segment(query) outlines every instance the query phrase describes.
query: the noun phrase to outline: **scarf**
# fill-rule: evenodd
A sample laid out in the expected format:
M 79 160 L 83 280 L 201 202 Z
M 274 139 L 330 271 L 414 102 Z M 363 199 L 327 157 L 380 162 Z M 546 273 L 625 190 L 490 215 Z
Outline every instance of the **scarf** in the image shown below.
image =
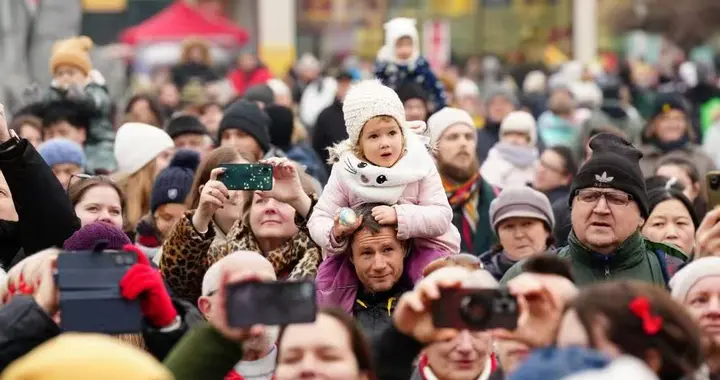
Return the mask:
M 344 168 L 340 172 L 341 180 L 365 203 L 397 204 L 408 184 L 419 182 L 430 175 L 435 168 L 435 164 L 422 139 L 413 132 L 406 133 L 407 148 L 406 152 L 393 166 L 388 168 L 376 166 L 357 157 L 352 150 L 346 150 L 341 154 L 339 164 Z
M 469 251 L 473 252 L 472 246 L 477 226 L 480 216 L 477 210 L 480 198 L 480 188 L 481 182 L 479 173 L 475 173 L 469 180 L 462 184 L 458 185 L 449 182 L 443 178 L 443 186 L 447 196 L 450 205 L 454 210 L 462 208 L 462 221 L 460 231 Z
M 498 142 L 493 148 L 497 151 L 502 159 L 510 163 L 514 166 L 520 168 L 526 168 L 531 166 L 538 160 L 538 149 L 534 147 L 526 147 L 514 145 L 502 142 Z
M 684 148 L 690 142 L 687 134 L 681 138 L 677 140 L 669 142 L 664 142 L 655 137 L 650 138 L 650 143 L 657 148 L 663 153 L 668 153 L 672 151 Z

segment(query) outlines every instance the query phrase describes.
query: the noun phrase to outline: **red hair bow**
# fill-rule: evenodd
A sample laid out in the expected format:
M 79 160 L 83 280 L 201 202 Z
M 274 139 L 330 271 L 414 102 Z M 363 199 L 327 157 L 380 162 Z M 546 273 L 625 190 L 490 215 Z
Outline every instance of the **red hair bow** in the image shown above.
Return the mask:
M 631 312 L 641 319 L 644 332 L 649 335 L 655 335 L 662 329 L 663 320 L 661 316 L 652 315 L 648 298 L 639 296 L 632 300 L 629 306 Z

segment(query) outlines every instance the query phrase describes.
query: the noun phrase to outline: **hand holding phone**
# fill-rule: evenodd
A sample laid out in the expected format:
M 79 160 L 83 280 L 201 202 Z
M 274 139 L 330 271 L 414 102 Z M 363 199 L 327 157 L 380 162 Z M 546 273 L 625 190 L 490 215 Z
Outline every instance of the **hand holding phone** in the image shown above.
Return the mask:
M 517 326 L 519 311 L 518 300 L 505 289 L 471 289 L 457 288 L 455 289 L 441 289 L 439 299 L 433 302 L 432 308 L 434 325 L 438 327 L 451 328 L 458 330 L 485 331 L 500 328 L 514 330 Z
M 267 164 L 251 164 L 221 164 L 219 167 L 226 169 L 217 178 L 225 185 L 228 190 L 257 191 L 267 191 L 273 189 L 273 169 L 271 165 Z

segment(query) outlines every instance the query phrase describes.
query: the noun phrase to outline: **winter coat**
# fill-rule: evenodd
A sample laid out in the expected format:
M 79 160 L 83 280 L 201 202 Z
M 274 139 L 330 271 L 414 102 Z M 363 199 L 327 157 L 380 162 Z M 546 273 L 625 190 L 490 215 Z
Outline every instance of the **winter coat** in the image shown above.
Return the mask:
M 73 206 L 62 186 L 58 181 L 50 168 L 35 149 L 26 139 L 22 139 L 16 147 L 8 151 L 0 152 L 0 169 L 9 187 L 18 216 L 19 221 L 0 220 L 0 264 L 6 268 L 26 255 L 30 255 L 47 248 L 63 245 L 64 241 L 80 228 L 80 222 L 75 214 Z M 17 255 L 21 249 L 24 255 Z
M 567 246 L 559 250 L 558 257 L 569 260 L 576 286 L 586 286 L 600 281 L 617 280 L 639 280 L 666 287 L 672 272 L 669 268 L 669 264 L 675 267 L 677 259 L 685 261 L 685 255 L 674 247 L 660 243 L 651 242 L 645 238 L 638 232 L 634 233 L 619 246 L 614 254 L 604 255 L 592 251 L 584 246 L 572 231 Z M 525 259 L 514 265 L 502 278 L 502 283 L 506 283 L 521 273 Z
M 349 258 L 351 254 L 349 246 L 346 252 L 326 258 L 319 266 L 316 279 L 316 299 L 319 306 L 338 306 L 348 313 L 352 313 L 354 304 L 358 293 L 359 281 L 355 269 Z M 404 271 L 406 278 L 413 285 L 422 278 L 424 268 L 427 264 L 440 257 L 446 256 L 444 252 L 434 251 L 418 251 L 412 244 L 410 250 L 406 257 Z
M 0 371 L 14 361 L 32 350 L 36 347 L 62 333 L 60 328 L 35 301 L 31 296 L 15 296 L 12 301 L 0 309 Z M 159 360 L 163 360 L 175 345 L 189 329 L 188 322 L 186 318 L 193 306 L 179 302 L 173 303 L 182 321 L 181 327 L 169 332 L 162 332 L 144 323 L 142 335 L 148 351 Z
M 81 2 L 61 0 L 40 0 L 39 2 L 27 1 L 0 1 L 0 71 L 3 75 L 3 79 L 0 83 L 0 102 L 5 105 L 6 112 L 15 111 L 24 105 L 23 96 L 26 89 L 32 82 L 43 88 L 48 86 L 52 79 L 48 63 L 52 47 L 56 41 L 81 34 L 82 10 Z M 39 7 L 31 7 L 31 3 L 38 3 Z
M 311 176 L 319 182 L 321 187 L 324 187 L 328 180 L 328 174 L 326 170 L 326 166 L 324 163 L 314 150 L 304 143 L 298 143 L 289 148 L 284 151 L 287 158 L 300 164 L 305 168 L 305 172 Z
M 548 198 L 551 204 L 555 203 L 557 201 L 563 201 L 567 202 L 570 195 L 570 186 L 562 186 L 543 192 Z
M 640 161 L 640 167 L 643 173 L 646 177 L 653 176 L 661 159 L 672 156 L 682 157 L 689 160 L 694 163 L 697 168 L 699 173 L 703 175 L 708 172 L 716 169 L 716 165 L 713 159 L 699 146 L 692 143 L 687 143 L 682 147 L 666 153 L 654 145 L 648 143 L 638 146 L 643 155 Z
M 525 148 L 506 145 L 500 142 L 489 151 L 488 156 L 482 164 L 480 171 L 481 175 L 490 185 L 502 188 L 517 186 L 524 186 L 533 180 L 535 173 L 535 167 L 538 156 L 538 151 L 534 148 Z
M 500 123 L 495 121 L 487 120 L 483 128 L 477 130 L 477 140 L 476 151 L 478 159 L 481 164 L 486 160 L 490 150 L 499 140 L 499 135 Z
M 265 66 L 260 66 L 250 72 L 246 72 L 238 68 L 232 71 L 228 74 L 228 78 L 231 82 L 238 96 L 242 96 L 248 88 L 258 85 L 265 84 L 268 80 L 272 79 L 272 75 L 269 70 Z
M 299 103 L 299 116 L 302 123 L 311 135 L 313 135 L 318 116 L 323 110 L 332 105 L 336 98 L 338 83 L 333 77 L 321 77 L 309 83 L 304 89 Z
M 538 120 L 537 127 L 539 137 L 548 147 L 557 146 L 564 146 L 574 151 L 579 151 L 581 144 L 580 138 L 581 128 L 562 118 L 549 111 L 542 114 Z
M 204 84 L 218 80 L 219 76 L 214 71 L 211 66 L 199 63 L 187 62 L 174 66 L 172 70 L 172 77 L 173 81 L 179 90 L 182 92 L 183 87 L 194 79 L 199 81 Z
M 452 211 L 445 193 L 441 179 L 429 154 L 418 138 L 408 138 L 407 153 L 392 168 L 383 168 L 361 161 L 350 152 L 346 152 L 334 166 L 327 184 L 307 224 L 312 238 L 323 250 L 323 257 L 345 253 L 347 242 L 337 242 L 332 235 L 333 219 L 342 207 L 354 208 L 364 203 L 378 203 L 393 205 L 397 213 L 397 236 L 400 241 L 415 238 L 415 244 L 418 250 L 441 251 L 451 254 L 458 253 L 460 246 L 459 232 L 452 225 Z M 368 178 L 382 186 L 365 185 Z
M 216 230 L 212 222 L 205 234 L 198 233 L 191 222 L 195 211 L 191 210 L 177 223 L 163 244 L 160 269 L 174 295 L 194 303 L 201 294 L 203 277 L 210 266 L 229 254 L 238 250 L 247 250 L 262 252 L 250 226 L 241 219 L 237 220 L 228 232 L 225 243 L 214 244 Z M 279 278 L 297 279 L 314 278 L 321 260 L 320 248 L 310 238 L 305 219 L 296 214 L 295 222 L 299 231 L 283 245 L 265 255 L 273 266 Z
M 115 132 L 111 120 L 111 107 L 109 95 L 106 88 L 100 84 L 91 82 L 84 87 L 83 93 L 77 94 L 51 87 L 45 98 L 46 103 L 65 99 L 82 105 L 88 109 L 94 110 L 94 116 L 90 121 L 85 144 L 85 152 L 87 157 L 86 172 L 93 173 L 100 169 L 110 172 L 117 170 L 113 151 Z
M 165 359 L 163 364 L 172 372 L 175 380 L 194 380 L 198 379 L 211 380 L 223 380 L 242 357 L 242 346 L 227 339 L 210 325 L 206 323 L 192 329 L 170 354 Z
M 413 82 L 422 86 L 435 106 L 434 109 L 439 110 L 447 106 L 447 100 L 443 84 L 438 79 L 433 72 L 427 60 L 423 56 L 418 56 L 416 60 L 408 64 L 399 64 L 389 59 L 377 59 L 375 66 L 375 76 L 385 85 L 395 90 L 399 89 L 405 82 Z
M 480 255 L 479 259 L 483 265 L 483 269 L 487 270 L 491 274 L 499 281 L 510 268 L 518 262 L 513 260 L 512 260 L 505 254 L 503 250 L 492 249 Z
M 332 166 L 327 164 L 329 157 L 329 153 L 327 149 L 335 144 L 348 138 L 348 134 L 345 126 L 344 115 L 342 109 L 342 102 L 336 100 L 333 104 L 322 111 L 319 115 L 317 119 L 313 136 L 312 141 L 313 148 L 321 158 L 326 168 L 328 174 L 332 171 Z

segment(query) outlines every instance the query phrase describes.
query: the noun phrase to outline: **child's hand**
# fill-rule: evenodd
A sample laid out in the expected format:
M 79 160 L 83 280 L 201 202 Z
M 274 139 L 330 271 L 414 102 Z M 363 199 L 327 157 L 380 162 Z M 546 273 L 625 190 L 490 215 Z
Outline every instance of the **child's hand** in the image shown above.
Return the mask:
M 360 226 L 362 222 L 362 217 L 360 216 L 357 217 L 354 224 L 350 225 L 346 225 L 341 223 L 339 214 L 334 217 L 334 225 L 332 231 L 336 241 L 342 241 L 356 231 Z
M 378 206 L 373 208 L 372 213 L 373 218 L 379 223 L 383 225 L 395 225 L 397 222 L 397 214 L 396 210 L 392 207 L 388 206 Z

